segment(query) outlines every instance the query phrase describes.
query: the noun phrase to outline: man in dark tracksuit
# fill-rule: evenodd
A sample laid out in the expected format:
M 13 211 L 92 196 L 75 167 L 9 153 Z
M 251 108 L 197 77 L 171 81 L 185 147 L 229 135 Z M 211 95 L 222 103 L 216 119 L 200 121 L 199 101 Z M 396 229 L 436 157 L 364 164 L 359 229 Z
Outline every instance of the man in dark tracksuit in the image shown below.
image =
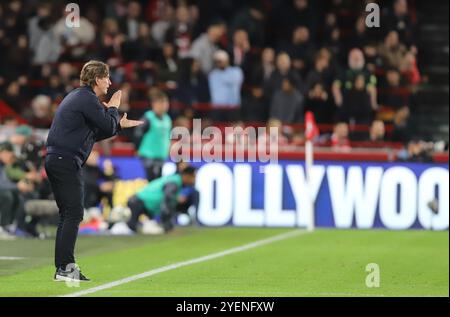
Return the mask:
M 84 209 L 83 202 L 83 183 L 81 173 L 81 169 L 90 153 L 95 142 L 114 136 L 123 128 L 133 127 L 139 125 L 141 121 L 128 120 L 126 114 L 120 120 L 118 109 L 120 105 L 121 91 L 115 92 L 109 102 L 102 105 L 98 97 L 106 94 L 111 83 L 109 79 L 109 69 L 106 64 L 96 61 L 90 61 L 83 66 L 80 77 L 80 83 L 81 87 L 74 90 L 65 97 L 59 106 L 51 126 L 47 140 L 47 154 L 45 162 L 45 167 L 59 210 L 60 217 L 55 244 L 55 260 L 56 272 L 54 277 L 56 281 L 88 281 L 75 264 L 74 251 L 79 225 L 83 218 Z

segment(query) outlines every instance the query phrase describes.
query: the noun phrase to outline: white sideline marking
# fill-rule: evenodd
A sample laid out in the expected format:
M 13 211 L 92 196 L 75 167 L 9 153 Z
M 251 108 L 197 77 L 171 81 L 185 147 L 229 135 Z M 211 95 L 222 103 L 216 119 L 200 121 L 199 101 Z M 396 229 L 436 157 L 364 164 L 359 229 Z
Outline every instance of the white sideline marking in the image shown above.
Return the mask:
M 185 261 L 179 262 L 158 268 L 139 274 L 135 275 L 115 281 L 74 293 L 58 296 L 61 297 L 77 297 L 82 296 L 118 286 L 124 284 L 131 282 L 161 273 L 179 268 L 215 259 L 236 253 L 259 247 L 265 245 L 278 241 L 304 234 L 309 233 L 308 231 L 296 230 L 285 233 L 257 241 L 237 247 L 200 257 Z
M 0 256 L 0 260 L 21 260 L 25 259 L 24 257 L 20 257 L 6 256 Z

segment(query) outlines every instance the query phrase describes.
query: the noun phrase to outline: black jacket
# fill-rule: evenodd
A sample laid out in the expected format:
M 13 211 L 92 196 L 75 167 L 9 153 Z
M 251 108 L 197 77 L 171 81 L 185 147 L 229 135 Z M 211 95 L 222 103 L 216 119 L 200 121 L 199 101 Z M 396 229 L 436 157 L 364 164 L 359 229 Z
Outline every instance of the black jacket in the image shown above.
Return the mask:
M 67 155 L 74 158 L 80 167 L 84 164 L 92 149 L 95 142 L 114 136 L 120 129 L 118 109 L 114 107 L 106 108 L 102 105 L 91 87 L 87 86 L 83 86 L 72 91 L 65 97 L 59 106 L 49 132 L 46 145 L 48 154 Z

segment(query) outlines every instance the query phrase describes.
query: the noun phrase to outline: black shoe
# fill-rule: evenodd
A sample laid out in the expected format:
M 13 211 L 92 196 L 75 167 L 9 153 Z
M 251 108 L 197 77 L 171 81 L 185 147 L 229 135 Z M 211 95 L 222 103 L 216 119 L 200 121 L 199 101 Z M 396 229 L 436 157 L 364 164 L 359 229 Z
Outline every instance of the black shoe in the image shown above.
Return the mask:
M 68 270 L 65 270 L 61 268 L 57 269 L 54 276 L 54 281 L 78 282 L 88 282 L 91 280 L 90 279 L 83 275 L 80 270 L 77 266 L 74 267 Z

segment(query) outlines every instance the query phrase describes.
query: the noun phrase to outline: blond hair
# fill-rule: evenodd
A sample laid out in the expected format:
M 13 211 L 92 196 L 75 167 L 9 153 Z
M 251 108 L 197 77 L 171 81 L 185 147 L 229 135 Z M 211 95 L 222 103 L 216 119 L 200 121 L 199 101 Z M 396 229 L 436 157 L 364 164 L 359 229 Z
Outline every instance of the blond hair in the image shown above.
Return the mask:
M 99 61 L 92 60 L 84 64 L 80 74 L 80 85 L 83 86 L 89 86 L 93 87 L 96 83 L 96 78 L 104 78 L 109 76 L 109 67 L 108 65 L 104 63 Z

